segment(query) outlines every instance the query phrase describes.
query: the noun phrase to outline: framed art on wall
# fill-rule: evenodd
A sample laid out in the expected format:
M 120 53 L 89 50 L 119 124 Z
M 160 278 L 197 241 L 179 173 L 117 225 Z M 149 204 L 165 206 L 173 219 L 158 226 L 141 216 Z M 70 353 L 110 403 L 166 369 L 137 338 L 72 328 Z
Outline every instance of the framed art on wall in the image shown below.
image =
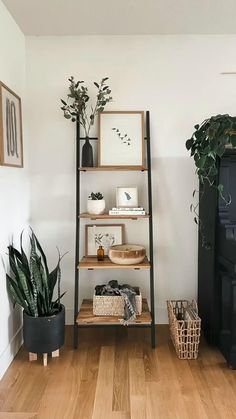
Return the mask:
M 122 207 L 138 207 L 138 191 L 137 187 L 117 187 L 116 190 L 116 204 L 117 208 Z
M 0 163 L 1 165 L 17 167 L 23 167 L 23 149 L 22 126 L 21 101 L 20 97 L 18 96 L 11 90 L 0 81 Z
M 132 167 L 144 167 L 144 111 L 109 111 L 99 113 L 99 137 L 98 145 L 99 149 L 98 158 L 98 165 L 102 167 L 112 166 L 113 167 L 125 166 Z
M 105 255 L 107 255 L 110 246 L 115 245 L 122 244 L 124 237 L 124 224 L 103 225 L 99 224 L 100 225 L 85 225 L 85 256 L 97 256 L 97 250 L 99 246 L 103 246 Z

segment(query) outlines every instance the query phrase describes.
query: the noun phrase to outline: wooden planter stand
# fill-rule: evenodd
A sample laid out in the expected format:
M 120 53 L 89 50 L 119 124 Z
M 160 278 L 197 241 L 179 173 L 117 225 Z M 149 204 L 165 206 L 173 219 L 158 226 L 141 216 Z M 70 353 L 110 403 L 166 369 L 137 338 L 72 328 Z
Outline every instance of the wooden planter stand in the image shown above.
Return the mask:
M 38 356 L 38 354 L 36 353 L 29 352 L 29 360 L 30 362 L 35 361 L 37 360 Z M 48 355 L 49 354 L 45 353 L 43 355 L 43 365 L 46 366 L 47 366 L 48 359 Z M 58 350 L 52 352 L 51 354 L 52 358 L 57 357 L 59 357 L 59 349 L 56 349 Z

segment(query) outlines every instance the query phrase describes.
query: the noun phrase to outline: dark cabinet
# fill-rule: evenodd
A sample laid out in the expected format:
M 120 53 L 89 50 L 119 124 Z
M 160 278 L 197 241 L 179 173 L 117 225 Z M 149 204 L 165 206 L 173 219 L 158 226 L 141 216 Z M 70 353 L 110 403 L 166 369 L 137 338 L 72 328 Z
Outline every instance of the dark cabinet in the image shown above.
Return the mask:
M 219 163 L 219 182 L 224 185 L 224 195 L 227 200 L 231 197 L 231 202 L 228 206 L 225 201 L 219 195 L 217 188 L 213 187 L 206 188 L 200 199 L 199 206 L 199 214 L 201 222 L 199 232 L 198 273 L 198 297 L 199 313 L 202 320 L 202 328 L 207 341 L 218 346 L 222 352 L 229 365 L 236 369 L 236 150 L 227 150 Z
M 236 275 L 226 271 L 222 271 L 220 274 L 221 290 L 221 323 L 219 339 L 219 346 L 221 350 L 229 365 L 235 368 L 236 366 Z

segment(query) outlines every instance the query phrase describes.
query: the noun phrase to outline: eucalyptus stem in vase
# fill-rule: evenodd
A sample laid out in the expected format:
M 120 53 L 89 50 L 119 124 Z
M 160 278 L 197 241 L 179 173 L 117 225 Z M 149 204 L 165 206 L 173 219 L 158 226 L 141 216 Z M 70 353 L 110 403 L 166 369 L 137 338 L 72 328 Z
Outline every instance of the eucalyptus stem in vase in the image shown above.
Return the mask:
M 99 112 L 102 112 L 107 104 L 112 100 L 110 87 L 107 84 L 108 77 L 103 78 L 100 83 L 94 82 L 94 84 L 98 90 L 94 107 L 90 103 L 90 97 L 88 92 L 88 88 L 84 85 L 84 81 L 76 81 L 72 75 L 69 79 L 69 92 L 67 96 L 67 101 L 61 99 L 62 105 L 62 110 L 66 119 L 69 119 L 73 122 L 79 121 L 80 124 L 83 128 L 86 137 L 85 142 L 82 148 L 82 167 L 93 167 L 93 150 L 89 140 L 89 136 L 91 128 L 94 125 L 95 119 Z

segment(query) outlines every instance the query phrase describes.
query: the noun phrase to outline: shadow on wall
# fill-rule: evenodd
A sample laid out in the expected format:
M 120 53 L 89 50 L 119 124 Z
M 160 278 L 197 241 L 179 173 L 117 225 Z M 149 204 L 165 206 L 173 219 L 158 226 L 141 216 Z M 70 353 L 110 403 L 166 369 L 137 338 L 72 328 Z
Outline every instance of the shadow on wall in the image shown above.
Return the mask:
M 194 222 L 190 207 L 192 200 L 192 191 L 196 188 L 198 183 L 193 162 L 189 157 L 170 157 L 166 158 L 157 158 L 153 159 L 153 193 L 154 215 L 154 252 L 157 261 L 156 266 L 157 280 L 156 293 L 159 303 L 163 308 L 166 299 L 173 298 L 191 298 L 196 297 L 197 291 L 197 253 L 198 237 L 197 228 Z
M 23 340 L 22 319 L 22 310 L 19 306 L 15 306 L 15 308 L 11 310 L 11 312 L 8 317 L 8 339 L 10 347 L 10 354 L 14 357 L 21 345 Z

